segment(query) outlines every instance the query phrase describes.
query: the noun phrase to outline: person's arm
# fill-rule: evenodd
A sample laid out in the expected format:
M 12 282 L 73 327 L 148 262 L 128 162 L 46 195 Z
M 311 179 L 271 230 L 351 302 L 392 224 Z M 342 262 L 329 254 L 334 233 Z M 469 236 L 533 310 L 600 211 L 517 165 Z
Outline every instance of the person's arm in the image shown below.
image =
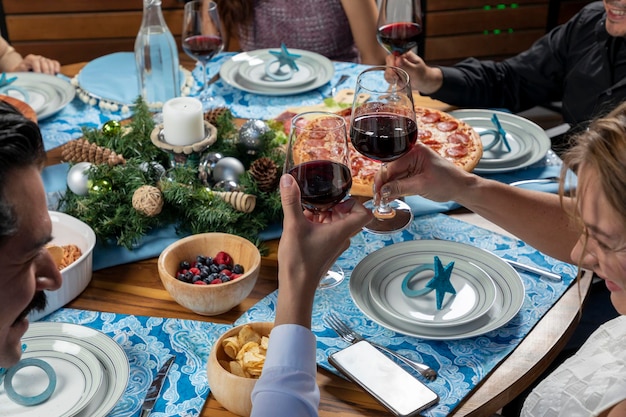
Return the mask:
M 24 72 L 31 71 L 40 73 L 55 74 L 60 71 L 60 64 L 58 61 L 37 55 L 30 54 L 23 58 L 5 39 L 0 37 L 0 71 L 5 72 Z
M 0 37 L 0 70 L 4 72 L 8 72 L 13 71 L 14 68 L 20 64 L 23 58 L 4 38 Z
M 349 199 L 335 206 L 331 212 L 320 215 L 302 211 L 299 188 L 294 178 L 287 174 L 281 178 L 280 185 L 284 216 L 283 229 L 278 251 L 278 275 L 279 285 L 274 326 L 271 335 L 263 372 L 252 393 L 252 417 L 316 416 L 319 402 L 319 389 L 316 383 L 315 337 L 310 330 L 314 296 L 320 279 L 350 243 L 350 237 L 359 231 L 371 218 L 371 212 L 353 199 Z
M 452 200 L 496 224 L 541 251 L 556 258 L 571 263 L 570 253 L 581 233 L 562 206 L 558 195 L 515 187 L 495 181 L 485 179 L 462 170 L 443 158 L 427 147 L 418 143 L 407 155 L 390 163 L 375 176 L 375 189 L 380 189 L 382 195 L 390 199 L 408 195 L 420 195 L 434 201 L 444 202 Z M 570 200 L 565 199 L 564 204 L 571 204 Z
M 378 42 L 376 37 L 378 12 L 377 6 L 375 0 L 341 0 L 344 11 L 348 19 L 353 37 L 361 58 L 361 63 L 371 65 L 384 65 L 387 52 Z

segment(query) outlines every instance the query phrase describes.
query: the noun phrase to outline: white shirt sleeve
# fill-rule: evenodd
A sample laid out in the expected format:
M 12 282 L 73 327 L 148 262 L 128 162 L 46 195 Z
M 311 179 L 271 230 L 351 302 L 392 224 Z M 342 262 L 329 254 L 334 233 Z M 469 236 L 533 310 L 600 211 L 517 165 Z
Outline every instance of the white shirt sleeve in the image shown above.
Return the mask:
M 251 417 L 278 417 L 283 416 L 294 417 L 317 416 L 320 399 L 320 393 L 316 381 L 316 342 L 315 337 L 311 331 L 303 326 L 292 324 L 286 324 L 275 327 L 271 332 L 269 345 L 261 377 L 257 382 L 252 393 L 252 410 Z

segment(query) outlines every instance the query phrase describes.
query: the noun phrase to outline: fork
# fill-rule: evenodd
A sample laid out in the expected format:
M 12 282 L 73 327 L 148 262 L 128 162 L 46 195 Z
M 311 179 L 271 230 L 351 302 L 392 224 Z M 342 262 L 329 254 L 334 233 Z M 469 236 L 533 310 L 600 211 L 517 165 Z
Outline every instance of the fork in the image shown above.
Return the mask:
M 370 341 L 366 341 L 378 349 L 390 355 L 421 374 L 425 378 L 430 381 L 434 381 L 437 377 L 437 372 L 426 365 L 412 360 L 384 346 Z M 324 318 L 325 323 L 338 334 L 341 339 L 351 344 L 367 340 L 353 330 L 333 313 L 331 313 Z
M 330 97 L 333 98 L 335 97 L 337 90 L 337 88 L 345 82 L 350 76 L 346 74 L 343 74 L 336 83 L 332 86 L 330 94 Z

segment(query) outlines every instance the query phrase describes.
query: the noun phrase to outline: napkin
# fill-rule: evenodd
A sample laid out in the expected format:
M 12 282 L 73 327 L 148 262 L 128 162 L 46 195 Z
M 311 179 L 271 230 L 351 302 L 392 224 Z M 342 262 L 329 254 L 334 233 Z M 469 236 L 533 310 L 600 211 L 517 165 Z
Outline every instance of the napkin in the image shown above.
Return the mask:
M 46 317 L 41 321 L 79 324 L 101 331 L 110 337 L 124 349 L 130 364 L 130 377 L 124 394 L 108 417 L 120 417 L 139 416 L 144 397 L 161 364 L 174 354 L 176 359 L 169 373 L 161 394 L 155 405 L 152 414 L 164 417 L 177 416 L 199 416 L 210 391 L 206 373 L 207 360 L 212 347 L 221 334 L 232 327 L 228 325 L 189 320 L 140 316 L 69 309 L 63 308 Z

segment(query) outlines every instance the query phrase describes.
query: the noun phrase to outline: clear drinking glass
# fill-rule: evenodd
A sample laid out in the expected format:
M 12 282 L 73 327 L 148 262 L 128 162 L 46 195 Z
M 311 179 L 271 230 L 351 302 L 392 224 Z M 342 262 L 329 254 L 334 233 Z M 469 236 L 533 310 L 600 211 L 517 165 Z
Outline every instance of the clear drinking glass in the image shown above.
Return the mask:
M 207 81 L 207 63 L 217 54 L 223 50 L 224 45 L 217 5 L 215 2 L 202 0 L 194 0 L 185 4 L 184 9 L 183 22 L 183 26 L 181 34 L 182 42 L 182 47 L 186 54 L 198 62 L 202 69 L 203 83 L 198 97 L 206 109 L 214 99 L 208 94 Z
M 301 192 L 301 200 L 303 207 L 310 211 L 315 215 L 321 216 L 347 197 L 352 184 L 352 177 L 350 168 L 346 121 L 343 117 L 334 113 L 318 111 L 300 113 L 292 119 L 290 134 L 285 163 L 283 172 L 291 174 L 298 184 Z M 319 288 L 329 288 L 338 285 L 344 278 L 344 272 L 338 265 L 334 265 L 320 281 Z M 310 141 L 323 141 L 325 146 L 318 146 L 315 154 L 310 153 Z
M 389 66 L 377 66 L 365 70 L 358 75 L 351 116 L 350 137 L 352 144 L 360 154 L 384 164 L 399 158 L 411 150 L 416 142 L 418 134 L 413 98 L 408 74 L 400 68 Z M 401 200 L 388 201 L 382 199 L 376 208 L 372 199 L 364 204 L 373 208 L 374 219 L 364 227 L 367 231 L 383 234 L 397 232 L 407 227 L 414 217 L 409 206 Z
M 377 25 L 377 38 L 379 43 L 389 52 L 396 55 L 401 55 L 418 46 L 420 42 L 423 29 L 421 7 L 421 0 L 381 0 Z

